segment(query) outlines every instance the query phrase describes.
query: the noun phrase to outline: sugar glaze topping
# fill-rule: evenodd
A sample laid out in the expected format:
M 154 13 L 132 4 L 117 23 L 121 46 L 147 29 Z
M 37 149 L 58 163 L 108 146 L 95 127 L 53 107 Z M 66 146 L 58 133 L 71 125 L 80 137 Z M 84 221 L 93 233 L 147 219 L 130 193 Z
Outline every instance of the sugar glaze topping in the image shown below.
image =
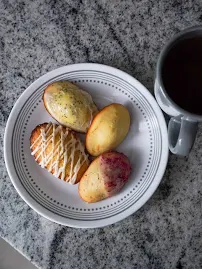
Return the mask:
M 75 138 L 73 134 L 66 127 L 65 130 L 62 126 L 52 123 L 48 123 L 45 127 L 41 126 L 40 131 L 40 135 L 29 148 L 33 149 L 36 144 L 38 146 L 33 150 L 31 154 L 34 155 L 36 154 L 35 158 L 36 162 L 40 157 L 39 165 L 43 168 L 47 167 L 49 172 L 54 171 L 53 175 L 72 184 L 75 184 L 79 170 L 85 162 L 88 162 L 88 157 L 80 140 Z M 68 164 L 70 167 L 69 174 L 66 179 L 66 167 Z M 51 151 L 48 153 L 47 148 L 51 143 Z M 76 162 L 75 157 L 76 151 L 79 156 Z M 66 141 L 67 136 L 71 137 Z M 60 138 L 56 140 L 56 136 Z

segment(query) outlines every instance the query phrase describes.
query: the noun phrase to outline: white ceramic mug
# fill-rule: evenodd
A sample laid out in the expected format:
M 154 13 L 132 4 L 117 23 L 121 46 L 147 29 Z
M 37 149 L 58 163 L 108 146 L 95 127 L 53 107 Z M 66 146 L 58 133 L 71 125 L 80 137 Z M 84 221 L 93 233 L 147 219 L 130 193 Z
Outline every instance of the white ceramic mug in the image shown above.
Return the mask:
M 180 41 L 186 38 L 193 37 L 200 35 L 202 36 L 202 26 L 195 27 L 189 28 L 181 32 L 172 38 L 169 43 L 165 46 L 160 54 L 157 64 L 156 73 L 155 83 L 154 88 L 155 96 L 158 103 L 162 110 L 171 117 L 168 127 L 168 133 L 169 147 L 172 153 L 183 156 L 187 156 L 189 153 L 194 143 L 197 131 L 198 126 L 198 122 L 202 122 L 202 115 L 197 115 L 184 110 L 180 107 L 171 99 L 166 90 L 163 84 L 162 79 L 162 69 L 165 57 L 171 48 Z M 202 99 L 201 104 L 202 106 Z

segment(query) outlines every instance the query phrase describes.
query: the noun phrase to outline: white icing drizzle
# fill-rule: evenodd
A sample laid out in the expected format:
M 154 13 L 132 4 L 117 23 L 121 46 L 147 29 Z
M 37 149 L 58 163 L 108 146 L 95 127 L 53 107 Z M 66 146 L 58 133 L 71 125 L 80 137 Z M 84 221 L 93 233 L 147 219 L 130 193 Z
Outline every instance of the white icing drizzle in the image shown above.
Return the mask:
M 33 150 L 31 154 L 34 155 L 37 153 L 37 156 L 35 158 L 36 162 L 40 157 L 41 159 L 39 165 L 43 168 L 48 167 L 48 171 L 50 172 L 54 169 L 54 173 L 53 175 L 59 178 L 61 175 L 61 179 L 67 181 L 72 184 L 75 184 L 77 177 L 77 175 L 81 167 L 85 162 L 89 162 L 88 157 L 80 140 L 75 138 L 73 134 L 69 132 L 68 128 L 65 128 L 65 132 L 63 131 L 63 127 L 59 125 L 52 123 L 48 123 L 45 128 L 43 127 L 40 128 L 40 135 L 33 143 L 30 148 L 32 149 L 37 143 L 37 147 Z M 70 164 L 69 174 L 66 179 L 66 166 Z M 50 153 L 47 153 L 47 150 L 46 150 L 50 143 L 52 144 Z M 78 155 L 78 159 L 75 164 L 75 157 L 76 151 Z M 59 139 L 56 143 L 55 138 L 59 133 Z M 68 141 L 65 141 L 68 135 L 71 137 Z

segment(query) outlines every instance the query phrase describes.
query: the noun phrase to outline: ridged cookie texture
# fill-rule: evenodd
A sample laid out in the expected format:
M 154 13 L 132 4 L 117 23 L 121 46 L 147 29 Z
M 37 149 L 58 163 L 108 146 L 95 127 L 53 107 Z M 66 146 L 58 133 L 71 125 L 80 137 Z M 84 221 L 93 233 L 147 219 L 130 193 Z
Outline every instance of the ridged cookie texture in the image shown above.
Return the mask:
M 34 157 L 36 162 L 43 168 L 45 168 L 56 177 L 62 180 L 70 183 L 75 184 L 79 182 L 83 174 L 89 166 L 88 154 L 86 154 L 84 145 L 76 135 L 73 131 L 70 130 L 66 127 L 57 124 L 51 123 L 44 123 L 37 126 L 32 132 L 30 139 L 30 143 L 31 153 Z

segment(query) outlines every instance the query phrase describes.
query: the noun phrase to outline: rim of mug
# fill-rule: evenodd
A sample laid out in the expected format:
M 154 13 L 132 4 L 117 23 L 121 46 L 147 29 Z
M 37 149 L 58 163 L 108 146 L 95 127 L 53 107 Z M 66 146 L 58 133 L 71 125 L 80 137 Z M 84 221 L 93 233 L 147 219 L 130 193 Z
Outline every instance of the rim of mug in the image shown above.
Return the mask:
M 183 115 L 188 116 L 191 118 L 193 118 L 201 121 L 202 119 L 202 115 L 192 113 L 182 108 L 173 101 L 168 94 L 163 83 L 162 77 L 160 73 L 161 68 L 162 70 L 163 63 L 167 54 L 172 47 L 180 40 L 188 34 L 195 31 L 200 30 L 201 30 L 201 37 L 202 35 L 202 25 L 197 25 L 199 26 L 193 26 L 185 29 L 180 32 L 172 37 L 168 42 L 162 49 L 158 58 L 156 69 L 156 77 L 159 82 L 161 88 L 162 88 L 165 95 L 169 102 L 172 103 L 175 108 Z

